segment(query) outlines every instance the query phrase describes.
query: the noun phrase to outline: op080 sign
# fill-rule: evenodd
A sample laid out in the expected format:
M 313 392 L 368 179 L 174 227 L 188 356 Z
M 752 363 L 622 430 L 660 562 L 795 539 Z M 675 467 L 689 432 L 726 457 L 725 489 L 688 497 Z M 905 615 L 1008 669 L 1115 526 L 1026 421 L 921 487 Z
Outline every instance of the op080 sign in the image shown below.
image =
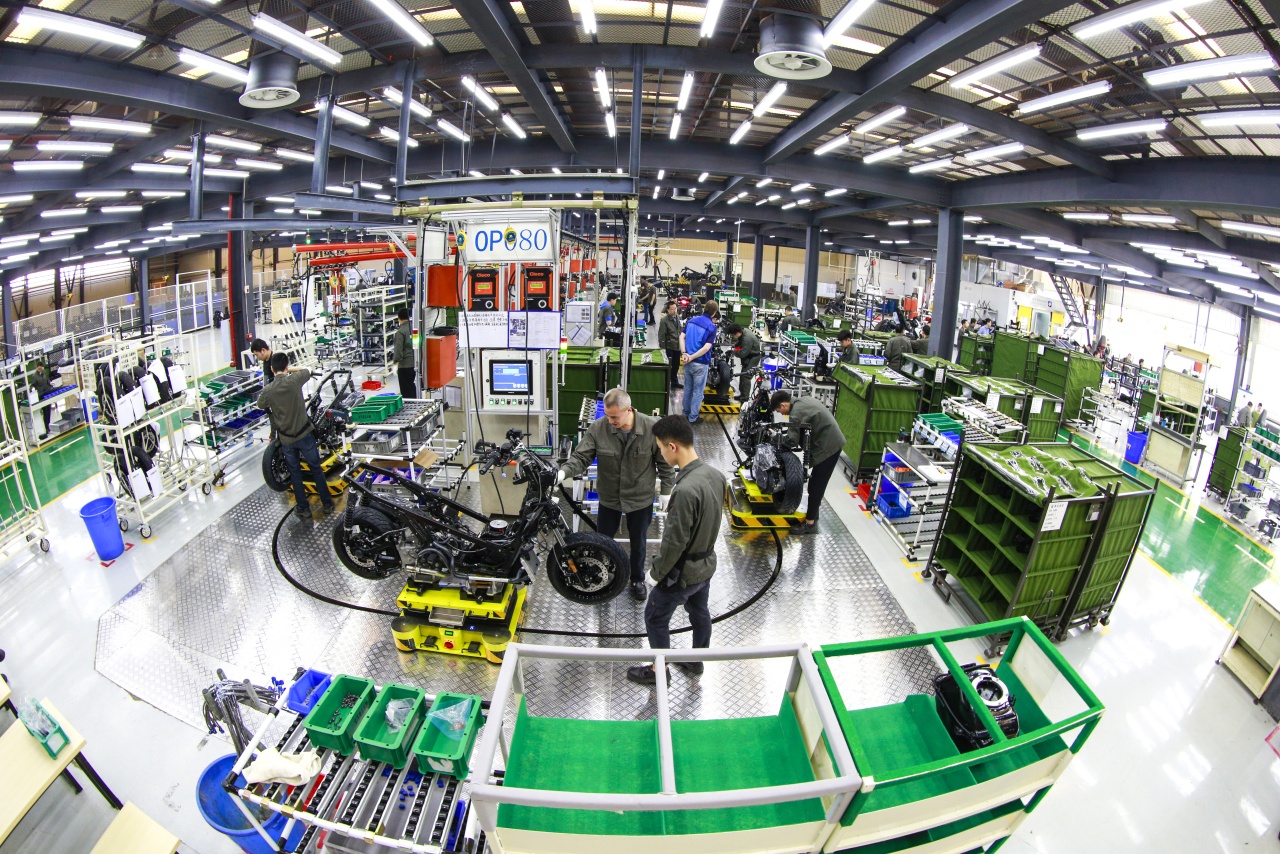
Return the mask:
M 456 232 L 457 246 L 464 252 L 467 263 L 513 262 L 528 261 L 551 261 L 556 258 L 549 228 L 545 223 L 512 222 L 505 224 L 476 224 Z

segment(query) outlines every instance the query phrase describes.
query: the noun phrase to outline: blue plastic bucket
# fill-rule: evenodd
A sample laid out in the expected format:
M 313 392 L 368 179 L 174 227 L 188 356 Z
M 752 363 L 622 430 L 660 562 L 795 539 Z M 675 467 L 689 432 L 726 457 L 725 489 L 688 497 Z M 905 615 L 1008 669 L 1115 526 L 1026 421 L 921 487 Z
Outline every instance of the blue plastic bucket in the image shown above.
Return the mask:
M 124 551 L 124 541 L 117 516 L 115 499 L 109 496 L 95 499 L 82 507 L 80 514 L 86 526 L 96 552 L 101 561 L 110 561 L 120 556 Z
M 200 776 L 197 789 L 197 806 L 202 816 L 211 827 L 229 837 L 244 851 L 250 854 L 272 854 L 272 849 L 252 825 L 235 802 L 235 798 L 222 787 L 223 782 L 238 758 L 232 754 L 221 757 L 209 765 Z M 286 816 L 271 811 L 262 825 L 272 839 L 278 839 L 287 821 Z M 294 851 L 306 829 L 306 825 L 296 822 L 285 845 L 285 851 Z M 237 778 L 237 785 L 244 785 L 243 776 Z M 245 803 L 251 810 L 262 808 Z
M 1148 432 L 1132 431 L 1128 433 L 1126 449 L 1124 457 L 1125 461 L 1135 465 L 1139 465 L 1148 440 Z
M 776 372 L 783 363 L 781 359 L 767 358 L 762 361 L 761 366 L 762 371 L 766 374 L 770 390 L 779 390 L 782 386 L 782 379 L 776 375 Z

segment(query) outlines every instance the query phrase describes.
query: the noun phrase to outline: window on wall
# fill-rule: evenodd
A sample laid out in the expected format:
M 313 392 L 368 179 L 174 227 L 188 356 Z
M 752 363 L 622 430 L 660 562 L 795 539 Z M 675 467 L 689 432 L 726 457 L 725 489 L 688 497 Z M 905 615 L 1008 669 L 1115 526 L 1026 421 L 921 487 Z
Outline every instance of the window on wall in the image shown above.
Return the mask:
M 1235 370 L 1240 326 L 1240 318 L 1228 310 L 1197 301 L 1130 289 L 1108 288 L 1106 309 L 1102 329 L 1111 345 L 1112 356 L 1144 360 L 1147 365 L 1159 366 L 1165 345 L 1181 345 L 1204 351 L 1210 354 L 1210 367 L 1207 378 L 1208 387 L 1225 396 L 1229 396 Z
M 1259 316 L 1252 331 L 1253 352 L 1251 365 L 1246 379 L 1249 391 L 1238 399 L 1237 406 L 1242 406 L 1248 402 L 1261 403 L 1268 412 L 1268 417 L 1273 421 L 1280 417 L 1280 372 L 1274 368 L 1280 364 L 1280 322 L 1266 319 Z

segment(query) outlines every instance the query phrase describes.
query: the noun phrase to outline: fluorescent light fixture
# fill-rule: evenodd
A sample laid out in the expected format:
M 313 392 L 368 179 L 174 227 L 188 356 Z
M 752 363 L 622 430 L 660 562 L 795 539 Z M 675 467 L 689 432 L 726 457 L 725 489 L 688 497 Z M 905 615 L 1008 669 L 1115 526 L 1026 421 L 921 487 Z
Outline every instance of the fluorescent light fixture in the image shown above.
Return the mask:
M 748 196 L 749 194 L 745 192 L 740 192 L 735 196 L 733 197 L 732 201 L 740 201 Z
M 682 114 L 679 113 L 674 114 L 669 132 L 669 139 L 676 140 L 682 120 Z
M 65 171 L 80 171 L 85 165 L 83 161 L 45 161 L 29 160 L 27 161 L 15 161 L 12 165 L 14 172 Z
M 561 168 L 553 166 L 551 170 L 553 174 L 559 175 L 563 174 Z
M 586 34 L 593 34 L 598 32 L 598 27 L 594 9 L 593 0 L 578 0 L 578 7 L 581 18 L 583 30 Z
M 655 186 L 653 190 L 652 198 L 656 200 L 659 198 L 660 193 L 661 189 L 660 186 Z
M 367 0 L 385 16 L 395 24 L 420 46 L 425 47 L 431 45 L 434 40 L 430 33 L 395 0 Z
M 1003 159 L 1010 155 L 1022 152 L 1025 147 L 1023 143 L 1013 142 L 990 147 L 982 149 L 962 155 L 964 159 L 971 161 L 981 161 L 997 159 Z
M 1063 219 L 1078 221 L 1110 221 L 1110 214 L 1106 213 L 1082 212 L 1066 212 L 1062 214 Z
M 108 154 L 112 152 L 114 147 L 113 143 L 70 141 L 40 141 L 36 144 L 38 150 L 46 152 L 76 152 L 90 154 Z
M 171 191 L 145 190 L 140 192 L 143 198 L 152 199 L 166 199 L 183 197 L 187 195 L 186 191 Z
M 1022 63 L 1033 60 L 1039 57 L 1041 48 L 1039 44 L 1033 43 L 1010 51 L 993 59 L 975 66 L 950 78 L 949 83 L 952 88 L 964 88 L 985 78 L 1002 72 Z
M 247 158 L 236 158 L 235 164 L 244 169 L 268 171 L 279 171 L 283 170 L 283 165 L 277 163 Z
M 975 223 L 982 222 L 983 218 L 981 216 L 973 215 L 968 215 L 963 218 L 963 222 L 971 223 Z
M 931 146 L 937 143 L 964 135 L 970 132 L 971 128 L 967 124 L 957 123 L 922 136 L 909 143 L 908 148 L 919 148 Z
M 755 185 L 758 188 L 763 188 L 769 186 L 774 180 L 770 177 L 765 177 L 756 182 Z
M 140 47 L 146 41 L 142 36 L 120 28 L 73 16 L 33 7 L 26 7 L 18 14 L 18 24 L 34 27 L 39 29 L 75 35 L 132 49 Z
M 691 93 L 694 77 L 692 72 L 686 72 L 682 80 L 678 96 L 676 108 L 677 112 L 683 112 L 687 107 Z
M 1152 88 L 1173 86 L 1189 82 L 1264 74 L 1276 70 L 1276 62 L 1267 51 L 1183 63 L 1146 72 L 1143 76 L 1146 83 Z
M 786 91 L 788 85 L 784 82 L 778 82 L 769 90 L 755 107 L 752 114 L 757 117 L 764 115 L 777 101 Z
M 326 185 L 324 189 L 327 193 L 346 195 L 354 195 L 354 189 L 340 185 Z
M 153 129 L 151 125 L 147 123 L 92 117 L 70 116 L 67 121 L 72 128 L 93 131 L 111 131 L 120 133 L 140 135 L 150 135 Z
M 704 171 L 699 175 L 697 179 L 698 183 L 702 183 L 706 181 L 709 177 L 709 173 Z
M 895 240 L 893 243 L 897 245 L 908 244 L 910 243 L 910 241 L 905 239 L 900 239 L 902 240 Z
M 50 232 L 51 236 L 59 237 L 68 236 L 85 233 L 89 230 L 88 227 L 81 226 L 83 227 L 77 227 L 54 230 Z
M 598 67 L 595 72 L 595 82 L 599 98 L 604 109 L 609 109 L 611 105 L 611 97 L 606 73 L 604 67 Z
M 899 145 L 894 145 L 863 157 L 862 160 L 865 164 L 870 164 L 899 156 L 903 153 L 903 146 Z
M 952 168 L 953 162 L 953 158 L 945 158 L 914 165 L 909 168 L 909 173 L 915 174 Z
M 805 190 L 810 189 L 813 185 L 809 182 L 801 182 L 801 183 L 794 185 L 790 188 L 792 192 L 801 192 Z
M 780 210 L 788 210 L 796 207 L 797 203 L 795 201 L 791 201 L 781 206 Z
M 517 138 L 522 139 L 527 138 L 527 134 L 514 117 L 509 113 L 502 114 L 502 121 L 507 127 Z
M 294 202 L 294 198 L 290 196 L 276 196 L 266 196 L 265 201 L 278 204 L 285 204 L 292 205 Z
M 1015 115 L 1025 115 L 1050 109 L 1066 104 L 1089 99 L 1108 93 L 1112 87 L 1111 81 L 1100 81 L 1093 83 L 1073 88 L 1021 103 L 1015 111 Z
M 1230 221 L 1225 220 L 1221 222 L 1221 227 L 1226 230 L 1240 233 L 1251 234 L 1280 239 L 1280 228 L 1275 227 L 1244 222 Z
M 384 193 L 375 193 L 374 198 L 381 201 L 392 201 L 392 196 L 388 194 Z
M 131 164 L 131 171 L 141 173 L 183 175 L 188 173 L 188 167 L 174 164 L 140 163 Z
M 1129 3 L 1109 12 L 1094 16 L 1071 27 L 1070 31 L 1077 39 L 1085 39 L 1122 28 L 1146 19 L 1169 14 L 1207 0 L 1144 0 L 1144 2 Z
M 163 158 L 181 160 L 188 162 L 192 162 L 194 158 L 194 152 L 189 150 L 173 149 L 166 149 L 163 153 Z M 206 152 L 204 156 L 204 162 L 216 164 L 221 162 L 222 158 L 220 154 Z
M 380 191 L 384 189 L 384 185 L 373 181 L 360 180 L 359 183 L 360 187 L 371 190 Z
M 473 169 L 467 173 L 471 176 L 477 178 L 481 178 L 486 177 L 483 173 L 477 170 Z
M 433 112 L 431 108 L 420 102 L 415 99 L 410 99 L 409 104 L 410 112 L 417 115 L 423 119 L 428 119 L 432 116 Z M 404 99 L 403 94 L 397 87 L 387 86 L 382 90 L 385 97 L 397 106 L 403 108 Z
M 141 212 L 144 206 L 140 204 L 134 205 L 126 205 L 104 206 L 99 208 L 100 212 L 104 214 L 120 214 Z
M 398 142 L 399 138 L 398 130 L 393 129 L 386 126 L 379 126 L 379 134 L 383 137 Z M 406 144 L 408 148 L 417 148 L 419 144 L 417 140 L 410 136 L 406 138 Z
M 1133 223 L 1166 224 L 1178 224 L 1178 218 L 1168 215 L 1144 214 L 1135 214 L 1125 213 L 1121 215 L 1122 221 Z
M 307 36 L 295 29 L 265 14 L 260 13 L 253 15 L 252 24 L 254 29 L 283 43 L 293 47 L 302 53 L 331 67 L 335 67 L 341 63 L 343 57 L 341 53 Z
M 205 139 L 207 145 L 211 145 L 220 148 L 245 151 L 251 153 L 257 153 L 261 151 L 262 147 L 260 144 L 235 138 L 218 135 L 207 135 Z M 336 107 L 333 109 L 338 110 L 343 108 Z
M 314 155 L 286 148 L 277 148 L 274 153 L 280 157 L 299 162 L 310 163 L 314 163 Z
M 1104 125 L 1080 131 L 1076 134 L 1076 139 L 1083 141 L 1129 135 L 1143 135 L 1163 131 L 1167 126 L 1167 121 L 1162 119 L 1144 120 Z
M 43 113 L 33 112 L 0 111 L 0 126 L 6 127 L 11 126 L 25 126 L 29 127 L 37 125 L 43 118 Z
M 1203 127 L 1227 127 L 1232 126 L 1273 125 L 1280 124 L 1280 110 L 1274 109 L 1260 109 L 1258 110 L 1237 110 L 1197 114 L 1193 116 Z
M 249 171 L 218 168 L 204 168 L 204 175 L 208 177 L 216 177 L 236 179 L 246 179 L 250 177 Z
M 85 190 L 76 192 L 76 198 L 81 199 L 115 199 L 124 198 L 129 192 L 125 190 Z
M 825 197 L 829 198 L 843 195 L 848 192 L 846 188 L 837 188 L 823 192 Z
M 847 4 L 833 17 L 824 31 L 822 41 L 824 47 L 829 47 L 852 26 L 854 22 L 864 14 L 873 4 L 875 0 L 850 0 Z
M 65 209 L 47 210 L 40 213 L 41 218 L 60 218 L 76 216 L 82 216 L 88 213 L 88 208 L 69 208 Z
M 436 122 L 438 128 L 445 133 L 464 143 L 470 141 L 470 136 L 445 119 L 441 119 Z
M 510 174 L 516 176 L 520 176 L 524 175 L 524 172 L 518 168 L 512 167 L 508 169 Z
M 50 235 L 39 239 L 39 243 L 49 243 L 63 241 L 72 239 L 73 235 L 69 234 L 58 235 L 50 234 Z
M 331 108 L 333 118 L 347 123 L 360 128 L 366 128 L 370 125 L 371 120 L 365 116 L 361 115 L 341 106 L 335 104 Z
M 719 15 L 720 15 L 723 5 L 723 0 L 707 0 L 707 4 L 705 10 L 700 32 L 700 38 L 708 38 L 714 33 Z
M 736 144 L 741 141 L 744 136 L 751 130 L 751 124 L 750 120 L 746 120 L 734 131 L 729 140 L 729 144 Z
M 925 218 L 918 218 L 911 221 L 913 225 L 925 225 L 932 224 L 930 219 Z
M 814 149 L 815 156 L 821 156 L 829 153 L 849 142 L 849 136 L 842 133 Z
M 461 78 L 462 82 L 465 87 L 474 94 L 476 98 L 484 109 L 491 111 L 497 111 L 501 108 L 496 100 L 472 77 L 468 75 Z
M 607 134 L 610 137 L 616 137 L 617 129 L 613 111 L 609 110 L 605 115 Z
M 769 198 L 764 198 L 755 202 L 755 206 L 761 206 L 769 202 Z
M 164 231 L 168 231 L 172 229 L 172 223 L 166 223 L 156 226 L 148 227 L 146 231 L 153 232 Z
M 887 221 L 886 225 L 893 227 L 905 226 L 909 224 L 909 220 L 904 219 L 900 220 Z
M 906 108 L 902 106 L 897 106 L 874 116 L 856 126 L 853 131 L 855 133 L 867 133 L 879 128 L 892 121 L 903 116 L 906 112 Z
M 248 81 L 249 74 L 248 70 L 238 65 L 184 47 L 178 50 L 178 57 L 179 61 L 211 74 L 223 77 L 243 84 Z

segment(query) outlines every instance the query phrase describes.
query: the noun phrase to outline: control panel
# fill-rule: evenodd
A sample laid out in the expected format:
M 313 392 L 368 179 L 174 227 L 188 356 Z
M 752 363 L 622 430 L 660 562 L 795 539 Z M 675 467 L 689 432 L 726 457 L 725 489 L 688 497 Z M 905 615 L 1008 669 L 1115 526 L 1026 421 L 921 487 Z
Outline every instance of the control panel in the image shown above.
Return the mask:
M 470 270 L 469 275 L 469 309 L 473 311 L 493 311 L 498 309 L 499 269 L 490 267 L 478 267 Z
M 523 271 L 523 290 L 522 297 L 524 310 L 551 310 L 552 304 L 553 268 L 539 266 L 537 267 L 525 267 Z
M 546 408 L 545 369 L 542 351 L 487 349 L 480 351 L 481 361 L 480 365 L 483 390 L 481 405 L 483 411 L 516 413 L 520 410 L 541 410 Z

